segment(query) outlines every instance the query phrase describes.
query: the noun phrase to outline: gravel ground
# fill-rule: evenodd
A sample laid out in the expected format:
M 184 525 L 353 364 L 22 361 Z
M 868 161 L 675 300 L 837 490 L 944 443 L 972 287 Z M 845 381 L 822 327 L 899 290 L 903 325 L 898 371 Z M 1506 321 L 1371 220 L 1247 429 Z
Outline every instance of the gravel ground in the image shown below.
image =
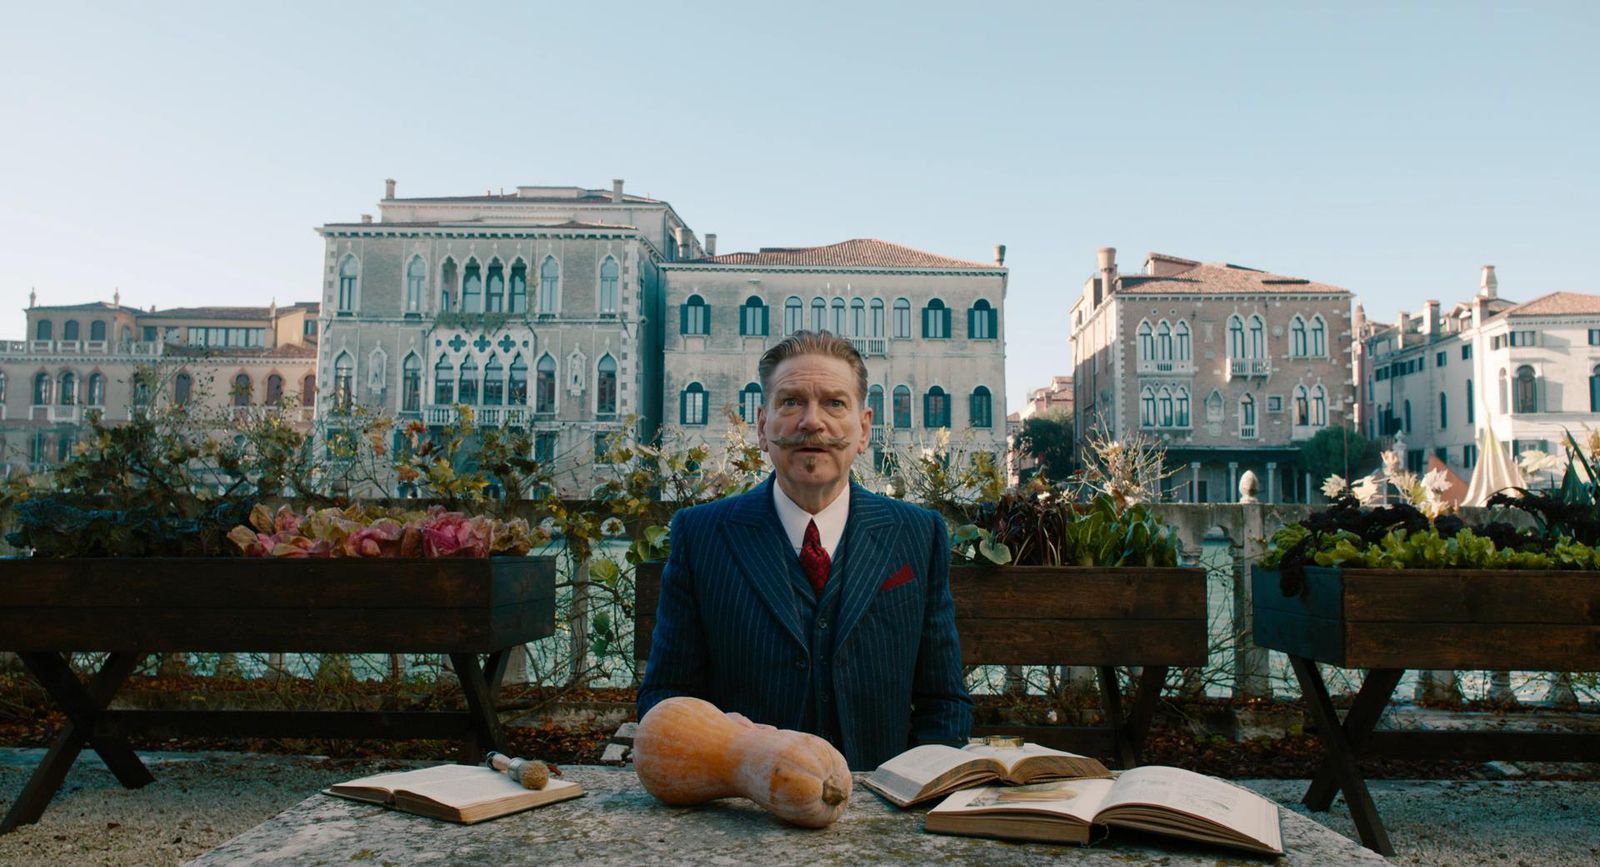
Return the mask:
M 419 763 L 344 760 L 237 753 L 140 753 L 158 780 L 140 790 L 124 790 L 97 758 L 81 756 L 41 821 L 0 837 L 0 865 L 174 865 L 196 857 L 332 783 L 381 770 L 413 766 Z M 1600 787 L 1591 781 L 1570 782 L 1497 780 L 1443 781 L 1380 781 L 1369 783 L 1397 850 L 1395 863 L 1439 865 L 1535 865 L 1600 863 Z M 1355 839 L 1355 831 L 1341 798 L 1328 813 L 1310 814 L 1298 803 L 1306 780 L 1243 780 L 1246 785 Z M 0 748 L 0 813 L 16 796 L 43 750 Z

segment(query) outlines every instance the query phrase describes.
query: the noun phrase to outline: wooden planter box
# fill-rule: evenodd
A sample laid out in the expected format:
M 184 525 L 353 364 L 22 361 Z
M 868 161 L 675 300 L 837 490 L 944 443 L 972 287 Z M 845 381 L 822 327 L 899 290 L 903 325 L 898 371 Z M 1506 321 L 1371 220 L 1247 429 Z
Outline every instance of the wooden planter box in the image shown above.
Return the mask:
M 551 557 L 508 557 L 481 559 L 365 559 L 169 558 L 0 560 L 0 649 L 17 651 L 262 652 L 490 652 L 550 636 L 554 633 L 555 565 Z
M 1285 598 L 1279 587 L 1279 572 L 1256 567 L 1253 571 L 1254 642 L 1259 646 L 1342 667 L 1368 669 L 1466 669 L 1568 671 L 1600 671 L 1600 573 L 1564 571 L 1478 570 L 1349 570 L 1309 567 L 1301 594 Z
M 1201 568 L 1121 568 L 1018 566 L 996 567 L 958 566 L 950 573 L 964 664 L 1036 664 L 1176 666 L 1203 666 L 1207 660 L 1206 572 Z M 660 586 L 661 562 L 640 565 L 636 585 L 636 658 L 642 662 L 648 657 Z

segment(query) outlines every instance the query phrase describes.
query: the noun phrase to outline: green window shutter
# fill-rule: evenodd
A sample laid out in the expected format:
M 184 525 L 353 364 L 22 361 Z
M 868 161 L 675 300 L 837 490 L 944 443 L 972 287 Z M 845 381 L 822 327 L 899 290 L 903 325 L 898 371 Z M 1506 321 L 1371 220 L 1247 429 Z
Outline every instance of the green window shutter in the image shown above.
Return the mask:
M 685 304 L 680 305 L 680 334 L 689 334 L 689 305 Z

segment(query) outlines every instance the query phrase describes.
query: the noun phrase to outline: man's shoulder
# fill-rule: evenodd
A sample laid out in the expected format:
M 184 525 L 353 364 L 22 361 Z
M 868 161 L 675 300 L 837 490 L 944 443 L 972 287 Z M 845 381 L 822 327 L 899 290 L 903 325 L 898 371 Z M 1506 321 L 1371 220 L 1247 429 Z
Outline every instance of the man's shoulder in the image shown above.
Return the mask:
M 742 493 L 731 495 L 705 503 L 681 509 L 676 513 L 675 518 L 681 526 L 704 525 L 724 520 L 732 515 L 760 506 L 762 496 L 770 498 L 767 486 L 763 484 Z
M 882 510 L 900 523 L 918 526 L 934 526 L 941 518 L 938 512 L 912 503 L 875 493 L 856 483 L 855 487 L 858 501 L 873 508 Z

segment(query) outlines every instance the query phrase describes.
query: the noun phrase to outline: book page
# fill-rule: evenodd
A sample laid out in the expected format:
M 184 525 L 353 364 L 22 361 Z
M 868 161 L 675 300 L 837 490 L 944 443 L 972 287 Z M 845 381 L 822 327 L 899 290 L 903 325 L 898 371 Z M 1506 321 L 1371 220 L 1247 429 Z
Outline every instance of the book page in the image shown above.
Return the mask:
M 930 811 L 930 818 L 936 813 L 965 813 L 969 814 L 1018 813 L 1050 815 L 1069 818 L 1087 825 L 1092 823 L 1114 785 L 1110 780 L 1090 779 L 1086 780 L 1058 781 L 1010 787 L 984 787 L 955 792 Z
M 1246 789 L 1200 774 L 1177 768 L 1149 766 L 1132 769 L 1121 774 L 1101 808 L 1101 821 L 1115 821 L 1118 810 L 1143 819 L 1151 813 L 1139 808 L 1150 806 L 1196 818 L 1256 840 L 1275 850 L 1281 851 L 1278 808 L 1274 803 Z M 1200 826 L 1180 819 L 1169 824 Z
M 1095 759 L 1026 742 L 1022 747 L 1000 747 L 983 744 L 970 744 L 960 749 L 963 753 L 990 758 L 1000 763 L 1006 776 L 1016 781 L 1026 781 L 1017 777 L 1019 765 L 1031 759 L 1038 759 L 1033 764 L 1044 764 L 1043 768 L 1023 767 L 1023 776 L 1030 777 L 1046 772 L 1075 773 L 1082 776 L 1109 776 L 1109 772 Z

